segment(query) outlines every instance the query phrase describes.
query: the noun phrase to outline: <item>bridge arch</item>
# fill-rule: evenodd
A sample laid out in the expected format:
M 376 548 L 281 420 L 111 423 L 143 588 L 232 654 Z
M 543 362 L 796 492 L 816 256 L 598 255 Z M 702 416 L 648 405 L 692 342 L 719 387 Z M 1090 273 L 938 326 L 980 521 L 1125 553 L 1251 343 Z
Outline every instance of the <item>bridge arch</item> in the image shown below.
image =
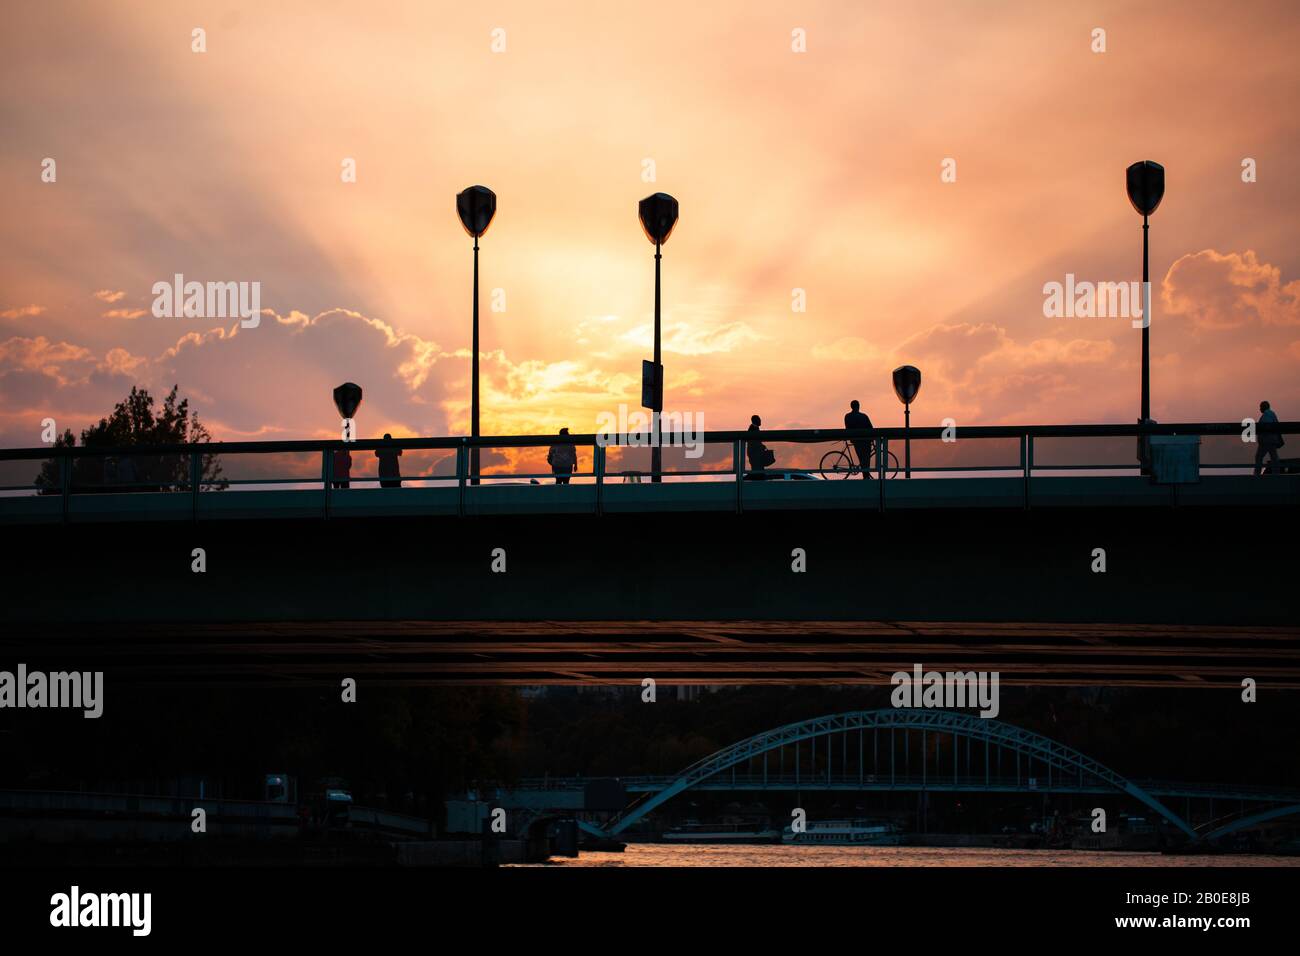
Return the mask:
M 1199 836 L 1189 824 L 1141 787 L 1081 752 L 1041 735 L 1006 723 L 954 711 L 913 708 L 889 708 L 832 714 L 793 723 L 751 736 L 714 753 L 680 771 L 670 785 L 631 806 L 606 824 L 603 832 L 614 837 L 667 801 L 715 775 L 745 761 L 778 748 L 829 735 L 854 731 L 888 729 L 916 729 L 965 738 L 1023 754 L 1060 771 L 1083 774 L 1139 801 L 1194 840 Z
M 1242 830 L 1246 830 L 1263 823 L 1300 813 L 1300 803 L 1269 808 L 1255 813 L 1241 815 L 1226 823 L 1208 826 L 1198 835 L 1200 840 L 1209 842 Z

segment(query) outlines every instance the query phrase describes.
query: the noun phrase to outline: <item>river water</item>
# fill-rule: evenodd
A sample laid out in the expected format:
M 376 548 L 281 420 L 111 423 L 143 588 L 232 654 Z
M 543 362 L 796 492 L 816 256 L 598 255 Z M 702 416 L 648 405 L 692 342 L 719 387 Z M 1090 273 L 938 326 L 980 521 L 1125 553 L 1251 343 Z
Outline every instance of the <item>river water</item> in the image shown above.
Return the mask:
M 557 858 L 543 865 L 576 867 L 793 867 L 950 867 L 1103 866 L 1107 867 L 1300 866 L 1300 857 L 1248 854 L 1167 855 L 1145 852 L 1058 850 L 1030 850 L 979 848 L 804 846 L 763 845 L 717 845 L 629 844 L 623 853 L 584 852 L 576 859 Z

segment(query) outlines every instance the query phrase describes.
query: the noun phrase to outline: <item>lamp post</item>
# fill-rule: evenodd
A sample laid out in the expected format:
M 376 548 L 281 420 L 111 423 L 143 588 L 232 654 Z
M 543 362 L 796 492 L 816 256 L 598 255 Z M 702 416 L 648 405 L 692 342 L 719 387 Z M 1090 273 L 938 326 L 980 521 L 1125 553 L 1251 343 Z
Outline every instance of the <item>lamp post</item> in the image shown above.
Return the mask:
M 910 479 L 910 404 L 915 398 L 919 391 L 921 384 L 921 371 L 914 366 L 904 365 L 894 370 L 892 374 L 893 384 L 896 395 L 905 406 L 905 477 Z
M 661 360 L 661 306 L 660 283 L 661 248 L 671 234 L 678 219 L 679 207 L 677 200 L 666 193 L 656 193 L 639 201 L 639 218 L 646 236 L 655 246 L 654 360 L 651 369 L 643 368 L 642 404 L 652 408 L 652 482 L 661 482 L 662 459 L 659 432 L 660 417 L 663 409 L 663 370 Z
M 471 435 L 476 438 L 480 435 L 479 368 L 479 335 L 478 240 L 487 230 L 496 212 L 496 195 L 492 190 L 480 185 L 474 185 L 462 191 L 456 198 L 457 211 L 465 231 L 474 239 L 473 296 Z M 472 447 L 469 466 L 471 483 L 478 484 L 479 466 L 479 447 Z
M 1143 300 L 1141 365 L 1141 410 L 1139 424 L 1146 424 L 1150 418 L 1149 332 L 1151 319 L 1151 301 L 1149 281 L 1149 247 L 1148 243 L 1149 217 L 1159 206 L 1164 194 L 1164 166 L 1149 160 L 1135 163 L 1128 167 L 1126 173 L 1126 184 L 1128 197 L 1135 210 L 1143 216 L 1143 253 L 1142 266 Z
M 356 439 L 354 417 L 362 401 L 363 393 L 361 387 L 351 382 L 345 382 L 334 389 L 332 394 L 335 406 L 342 419 L 342 439 L 346 443 Z M 343 455 L 342 462 L 347 463 L 347 470 L 350 470 L 351 459 L 345 448 L 335 451 L 332 458 L 330 452 L 326 450 L 322 473 L 325 478 L 331 478 L 340 463 L 339 454 Z M 338 487 L 347 487 L 347 475 L 345 471 Z M 325 481 L 325 495 L 329 495 L 330 482 Z

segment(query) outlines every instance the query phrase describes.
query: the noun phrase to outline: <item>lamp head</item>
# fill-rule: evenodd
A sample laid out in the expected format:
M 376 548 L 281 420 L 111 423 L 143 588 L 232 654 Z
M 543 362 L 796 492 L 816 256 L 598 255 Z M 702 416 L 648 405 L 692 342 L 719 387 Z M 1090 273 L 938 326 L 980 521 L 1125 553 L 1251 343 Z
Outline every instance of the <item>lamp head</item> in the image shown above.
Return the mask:
M 1164 166 L 1148 160 L 1135 163 L 1128 167 L 1126 173 L 1126 185 L 1128 198 L 1137 212 L 1145 217 L 1154 213 L 1162 200 L 1165 186 Z
M 918 393 L 921 385 L 921 372 L 917 367 L 905 365 L 894 370 L 892 374 L 893 386 L 896 394 L 900 401 L 906 405 L 911 403 Z
M 494 216 L 496 208 L 496 196 L 493 191 L 482 185 L 475 185 L 467 188 L 457 195 L 456 200 L 457 212 L 464 228 L 471 237 L 478 238 L 486 232 Z
M 347 419 L 353 418 L 361 403 L 363 395 L 361 387 L 351 382 L 347 382 L 333 389 L 334 403 L 342 418 Z
M 658 245 L 665 243 L 674 229 L 679 213 L 679 205 L 675 198 L 665 193 L 656 193 L 641 200 L 638 207 L 640 222 L 649 241 Z

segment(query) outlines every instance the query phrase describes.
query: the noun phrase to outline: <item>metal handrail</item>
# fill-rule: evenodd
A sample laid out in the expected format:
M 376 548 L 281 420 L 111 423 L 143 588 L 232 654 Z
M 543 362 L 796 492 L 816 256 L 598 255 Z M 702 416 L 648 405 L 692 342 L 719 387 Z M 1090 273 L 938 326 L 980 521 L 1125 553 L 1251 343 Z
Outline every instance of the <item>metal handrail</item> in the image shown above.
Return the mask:
M 253 454 L 330 451 L 345 447 L 350 450 L 371 451 L 390 446 L 406 450 L 453 450 L 459 448 L 549 447 L 561 440 L 577 446 L 649 447 L 646 443 L 629 444 L 627 434 L 611 435 L 592 433 L 579 435 L 483 436 L 340 440 L 284 440 L 252 442 L 215 442 L 123 447 L 45 446 L 34 448 L 0 449 L 0 460 L 184 454 Z M 1129 424 L 967 426 L 957 428 L 956 438 L 1055 438 L 1242 435 L 1241 422 L 1220 423 Z M 811 443 L 878 438 L 892 441 L 942 439 L 947 430 L 942 426 L 905 428 L 892 426 L 872 429 L 799 429 L 752 432 L 736 430 L 697 433 L 663 432 L 659 435 L 661 447 L 680 447 L 685 441 L 708 444 L 758 441 L 784 443 Z M 1256 434 L 1300 434 L 1300 421 L 1256 425 Z

